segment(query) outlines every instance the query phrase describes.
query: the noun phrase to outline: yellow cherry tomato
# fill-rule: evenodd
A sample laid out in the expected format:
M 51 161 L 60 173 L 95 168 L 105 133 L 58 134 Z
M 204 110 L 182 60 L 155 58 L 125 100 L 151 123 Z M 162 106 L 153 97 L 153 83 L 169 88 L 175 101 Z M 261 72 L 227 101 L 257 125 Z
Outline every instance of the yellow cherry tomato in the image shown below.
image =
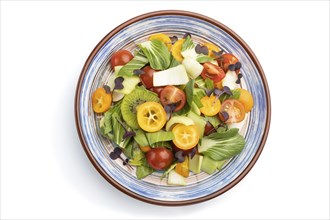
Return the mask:
M 172 47 L 172 42 L 170 38 L 166 35 L 162 33 L 156 33 L 158 34 L 154 34 L 149 37 L 149 40 L 153 40 L 156 39 L 163 42 L 167 46 L 170 51 Z
M 217 46 L 209 42 L 205 43 L 202 45 L 205 46 L 208 48 L 208 56 L 213 57 L 211 58 L 216 58 L 216 57 L 213 52 L 213 51 L 218 52 L 220 51 L 220 48 Z
M 221 103 L 220 103 L 219 99 L 218 99 L 213 95 L 209 96 L 204 96 L 201 100 L 202 105 L 203 103 L 203 107 L 199 110 L 206 116 L 213 116 L 220 112 L 221 107 Z
M 237 89 L 240 91 L 240 96 L 238 100 L 244 105 L 244 108 L 246 112 L 250 112 L 254 105 L 254 102 L 252 94 L 248 91 L 244 89 L 240 88 Z
M 146 102 L 136 107 L 138 108 L 137 109 L 137 120 L 140 127 L 144 130 L 148 132 L 154 132 L 158 131 L 165 125 L 166 121 L 166 113 L 162 105 L 156 102 Z
M 172 47 L 172 51 L 171 51 L 173 56 L 177 61 L 181 63 L 183 60 L 184 59 L 182 55 L 181 56 L 182 44 L 184 43 L 185 39 L 181 39 L 177 41 L 176 41 Z
M 200 134 L 196 126 L 197 125 L 193 125 L 187 126 L 183 124 L 177 124 L 172 130 L 172 131 L 174 135 L 173 143 L 180 149 L 184 150 L 188 150 L 196 146 L 198 143 L 200 136 Z
M 106 90 L 103 88 L 99 88 L 95 90 L 92 96 L 92 107 L 95 113 L 103 113 L 107 111 L 110 107 L 112 102 L 112 98 L 111 94 L 106 93 Z
M 181 163 L 178 163 L 175 168 L 175 170 L 176 172 L 184 177 L 188 177 L 189 175 L 189 163 L 188 158 L 189 157 L 185 156 L 185 160 Z

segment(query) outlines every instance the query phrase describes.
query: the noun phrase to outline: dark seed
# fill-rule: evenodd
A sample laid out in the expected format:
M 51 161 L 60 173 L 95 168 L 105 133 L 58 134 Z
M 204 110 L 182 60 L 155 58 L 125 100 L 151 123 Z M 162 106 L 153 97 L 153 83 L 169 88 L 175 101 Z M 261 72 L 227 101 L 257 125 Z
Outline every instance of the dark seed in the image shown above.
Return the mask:
M 229 70 L 231 71 L 235 71 L 236 67 L 235 68 L 235 64 L 230 64 L 228 67 Z
M 229 115 L 226 111 L 222 111 L 221 113 L 220 111 L 220 116 L 221 114 L 220 118 L 223 122 L 227 121 L 229 119 Z
M 108 85 L 104 85 L 103 87 L 108 95 L 109 94 L 111 93 L 111 90 L 109 86 Z
M 136 75 L 140 75 L 146 73 L 144 71 L 139 69 L 135 69 L 134 71 L 133 69 L 133 74 Z
M 124 87 L 122 83 L 123 83 L 124 79 L 123 77 L 118 77 L 113 81 L 115 82 L 115 86 L 114 89 L 123 89 Z
M 186 33 L 183 35 L 183 39 L 185 39 L 189 36 L 191 39 L 191 34 L 190 33 Z
M 244 76 L 241 74 L 242 73 L 238 74 L 238 78 L 240 79 Z
M 179 161 L 177 162 L 181 163 L 185 160 L 184 156 L 184 152 L 183 151 L 179 151 L 175 153 L 175 158 Z
M 235 70 L 236 70 L 240 69 L 242 65 L 241 64 L 240 62 L 236 62 L 235 66 Z
M 173 45 L 178 39 L 178 37 L 176 36 L 171 36 L 173 37 L 169 37 Z

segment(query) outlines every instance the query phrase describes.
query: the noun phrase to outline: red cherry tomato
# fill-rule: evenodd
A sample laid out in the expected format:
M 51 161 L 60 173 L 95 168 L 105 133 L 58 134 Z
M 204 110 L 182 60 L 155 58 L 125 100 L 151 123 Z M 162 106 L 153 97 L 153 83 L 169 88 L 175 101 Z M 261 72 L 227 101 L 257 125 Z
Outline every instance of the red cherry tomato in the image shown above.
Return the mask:
M 204 68 L 201 74 L 201 75 L 203 78 L 204 79 L 208 78 L 212 80 L 215 83 L 219 82 L 225 77 L 225 73 L 220 67 L 209 62 L 207 62 L 203 64 Z
M 143 71 L 146 73 L 140 74 L 140 78 L 144 86 L 148 89 L 151 89 L 149 88 L 153 87 L 153 76 L 154 72 L 158 72 L 157 71 L 153 69 L 149 66 L 145 66 L 142 70 Z
M 133 59 L 133 56 L 129 51 L 125 50 L 120 50 L 116 52 L 112 55 L 110 62 L 112 67 L 123 65 L 127 64 L 129 61 Z
M 184 92 L 180 89 L 174 86 L 167 86 L 161 91 L 160 95 L 160 99 L 163 106 L 165 106 L 174 103 L 178 103 L 177 107 L 175 108 L 174 112 L 181 110 L 184 106 L 186 102 L 186 96 Z
M 225 111 L 228 113 L 229 117 L 226 123 L 236 123 L 240 122 L 244 120 L 246 114 L 245 109 L 243 104 L 237 100 L 233 99 L 229 99 L 225 101 L 222 104 L 220 112 Z M 220 118 L 223 116 L 219 115 Z
M 231 64 L 236 64 L 239 60 L 232 54 L 227 54 L 229 53 L 221 55 L 219 59 L 217 61 L 219 66 L 226 72 L 228 71 L 228 66 Z M 239 73 L 239 70 L 236 70 L 236 73 Z
M 161 92 L 165 87 L 163 86 L 159 86 L 161 87 L 151 87 L 149 90 L 158 94 L 159 97 Z
M 173 155 L 172 151 L 169 150 L 164 147 L 157 147 L 152 149 L 147 152 L 146 157 L 148 163 L 153 169 L 158 170 L 163 170 L 167 168 L 172 164 L 173 160 Z

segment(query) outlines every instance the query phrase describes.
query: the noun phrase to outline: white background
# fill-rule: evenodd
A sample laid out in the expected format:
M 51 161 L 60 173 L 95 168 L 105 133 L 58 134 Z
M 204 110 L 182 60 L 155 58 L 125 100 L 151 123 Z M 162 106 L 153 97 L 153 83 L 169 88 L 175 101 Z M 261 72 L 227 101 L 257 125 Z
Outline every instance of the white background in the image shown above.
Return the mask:
M 12 2 L 6 1 L 1 4 L 1 218 L 8 219 L 87 218 L 100 219 L 123 218 L 146 219 L 150 218 L 223 219 L 265 219 L 270 218 L 329 219 L 329 2 L 215 2 L 138 1 L 132 2 L 63 2 Z M 74 101 L 75 87 L 83 64 L 94 47 L 109 31 L 126 20 L 143 13 L 162 9 L 182 9 L 201 13 L 218 20 L 231 28 L 245 40 L 253 50 L 264 68 L 271 92 L 272 118 L 269 137 L 261 157 L 248 175 L 230 191 L 210 201 L 187 207 L 160 207 L 138 201 L 118 191 L 99 175 L 86 156 L 80 144 L 74 122 Z

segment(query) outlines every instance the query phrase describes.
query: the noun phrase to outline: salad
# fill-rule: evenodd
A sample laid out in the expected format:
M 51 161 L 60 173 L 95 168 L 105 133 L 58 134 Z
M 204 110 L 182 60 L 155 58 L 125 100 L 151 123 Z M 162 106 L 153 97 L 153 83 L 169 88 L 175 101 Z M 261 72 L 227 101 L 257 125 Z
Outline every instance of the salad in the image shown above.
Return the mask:
M 253 107 L 254 103 L 251 93 L 241 87 L 241 64 L 236 56 L 225 52 L 218 46 L 210 42 L 199 44 L 193 41 L 193 37 L 187 33 L 180 36 L 169 36 L 163 33 L 151 34 L 144 42 L 138 43 L 134 56 L 130 51 L 120 50 L 114 53 L 110 60 L 110 67 L 113 71 L 106 85 L 95 90 L 92 95 L 92 107 L 96 115 L 101 116 L 99 122 L 99 130 L 103 137 L 109 139 L 115 148 L 109 155 L 112 160 L 121 160 L 124 165 L 136 172 L 137 179 L 142 179 L 155 172 L 162 172 L 161 178 L 167 178 L 167 185 L 186 185 L 186 177 L 203 172 L 210 174 L 222 169 L 228 160 L 237 155 L 243 150 L 245 143 L 244 137 L 239 134 L 239 129 L 235 128 L 235 124 L 243 121 Z

